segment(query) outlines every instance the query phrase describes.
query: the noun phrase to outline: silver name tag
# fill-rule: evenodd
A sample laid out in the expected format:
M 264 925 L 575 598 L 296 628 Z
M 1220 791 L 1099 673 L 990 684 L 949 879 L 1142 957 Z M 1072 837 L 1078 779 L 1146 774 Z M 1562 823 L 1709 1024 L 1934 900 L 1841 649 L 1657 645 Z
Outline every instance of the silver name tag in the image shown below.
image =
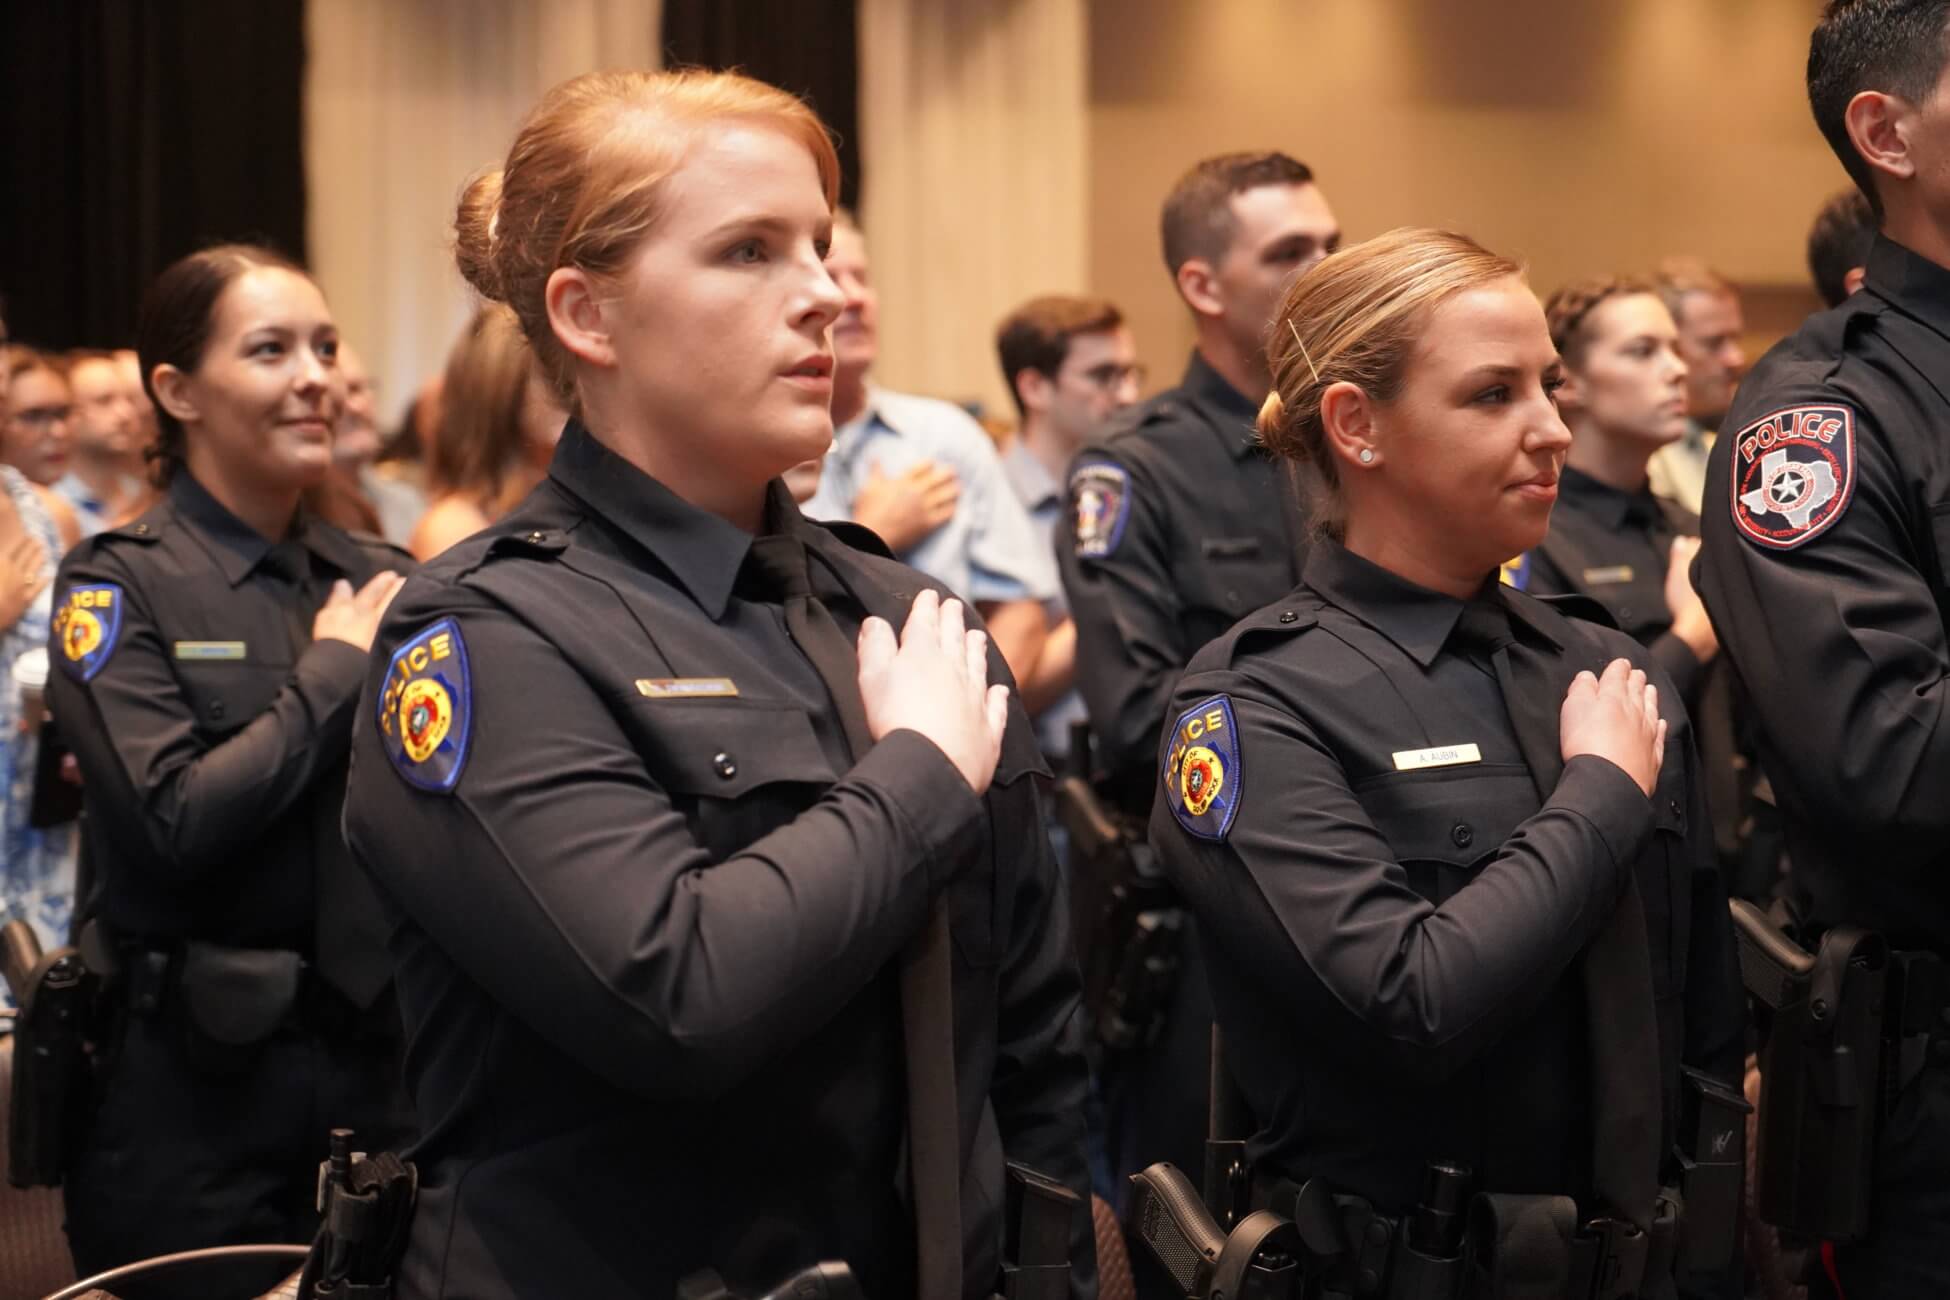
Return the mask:
M 1395 752 L 1392 756 L 1396 771 L 1402 771 L 1477 763 L 1482 761 L 1478 746 L 1473 743 L 1438 747 L 1419 750 Z

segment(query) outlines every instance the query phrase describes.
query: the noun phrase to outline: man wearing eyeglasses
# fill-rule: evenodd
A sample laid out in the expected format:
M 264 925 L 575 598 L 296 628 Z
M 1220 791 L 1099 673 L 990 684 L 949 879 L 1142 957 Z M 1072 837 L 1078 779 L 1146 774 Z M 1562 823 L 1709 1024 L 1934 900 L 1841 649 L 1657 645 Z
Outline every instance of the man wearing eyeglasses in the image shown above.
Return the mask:
M 1052 550 L 1065 503 L 1064 484 L 1070 463 L 1110 416 L 1136 402 L 1145 378 L 1131 334 L 1116 306 L 1100 299 L 1054 295 L 1036 298 L 1013 311 L 997 329 L 997 347 L 1003 373 L 1020 416 L 1019 433 L 1002 454 L 1003 468 L 1048 551 Z M 1023 702 L 1035 721 L 1044 753 L 1056 764 L 1067 755 L 1069 725 L 1085 716 L 1082 698 L 1075 689 L 1075 626 L 1060 596 L 1046 603 L 1051 628 L 1031 676 L 1020 683 Z

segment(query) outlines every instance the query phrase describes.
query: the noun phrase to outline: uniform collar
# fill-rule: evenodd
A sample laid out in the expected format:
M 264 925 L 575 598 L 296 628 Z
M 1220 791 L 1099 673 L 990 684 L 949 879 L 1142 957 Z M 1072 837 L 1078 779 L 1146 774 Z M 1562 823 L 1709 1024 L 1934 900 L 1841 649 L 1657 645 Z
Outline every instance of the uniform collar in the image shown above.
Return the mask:
M 1915 253 L 1885 236 L 1878 235 L 1866 262 L 1865 287 L 1927 325 L 1940 335 L 1950 338 L 1950 270 Z
M 1454 597 L 1423 588 L 1347 550 L 1336 540 L 1322 538 L 1311 547 L 1303 574 L 1303 583 L 1331 603 L 1381 633 L 1425 669 L 1434 662 L 1449 638 L 1466 603 Z M 1525 601 L 1510 600 L 1492 574 L 1485 578 L 1485 593 L 1501 601 L 1511 616 L 1513 627 L 1527 628 L 1555 647 L 1561 643 L 1550 631 L 1547 619 Z
M 1648 484 L 1633 492 L 1623 491 L 1567 465 L 1560 470 L 1560 492 L 1565 499 L 1577 501 L 1577 508 L 1615 532 L 1630 522 L 1642 530 L 1661 517 L 1661 509 Z
M 558 443 L 549 470 L 549 477 L 611 526 L 655 556 L 714 621 L 723 616 L 734 582 L 750 546 L 751 536 L 730 522 L 685 500 L 604 445 L 577 419 L 570 419 Z
M 170 475 L 167 492 L 175 514 L 196 535 L 215 560 L 226 580 L 233 588 L 250 575 L 274 544 L 228 510 L 182 465 Z M 359 569 L 351 542 L 341 533 L 315 519 L 301 506 L 290 537 L 339 572 L 349 574 Z
M 1195 403 L 1208 408 L 1214 431 L 1233 458 L 1242 459 L 1260 450 L 1253 433 L 1259 409 L 1215 370 L 1195 349 L 1180 384 L 1180 391 Z

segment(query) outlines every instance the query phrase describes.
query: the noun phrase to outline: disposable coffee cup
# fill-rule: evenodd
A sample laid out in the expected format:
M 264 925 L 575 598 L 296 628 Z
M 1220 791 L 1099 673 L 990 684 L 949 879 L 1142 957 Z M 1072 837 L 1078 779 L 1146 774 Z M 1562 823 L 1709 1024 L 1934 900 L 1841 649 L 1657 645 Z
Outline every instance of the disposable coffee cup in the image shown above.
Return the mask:
M 46 647 L 36 647 L 25 652 L 14 661 L 11 670 L 13 682 L 20 695 L 22 728 L 30 734 L 38 734 L 45 715 L 45 690 L 49 669 L 48 653 Z

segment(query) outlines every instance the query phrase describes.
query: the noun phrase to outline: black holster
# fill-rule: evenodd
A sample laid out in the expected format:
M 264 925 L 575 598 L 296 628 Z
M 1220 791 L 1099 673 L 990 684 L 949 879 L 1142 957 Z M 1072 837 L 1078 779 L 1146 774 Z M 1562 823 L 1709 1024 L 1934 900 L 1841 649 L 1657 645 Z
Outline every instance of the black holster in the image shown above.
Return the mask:
M 13 1081 L 8 1120 L 9 1182 L 19 1188 L 59 1185 L 85 1131 L 92 1095 L 91 1028 L 97 982 L 76 950 L 63 947 L 43 955 L 17 977 L 19 1010 L 15 1028 Z M 29 930 L 25 941 L 9 933 L 10 967 L 25 959 L 33 938 Z
M 1178 977 L 1184 918 L 1170 885 L 1152 867 L 1141 829 L 1126 824 L 1088 781 L 1091 748 L 1087 724 L 1073 726 L 1068 768 L 1054 786 L 1054 801 L 1069 842 L 1068 872 L 1072 894 L 1075 941 L 1082 975 L 1084 1007 L 1096 1039 L 1106 1053 L 1114 1055 L 1154 1045 L 1162 1033 Z
M 1868 1232 L 1876 1134 L 1881 1106 L 1879 1079 L 1889 952 L 1882 936 L 1852 927 L 1831 928 L 1811 955 L 1754 906 L 1735 900 L 1731 905 L 1736 924 L 1743 977 L 1751 994 L 1773 1013 L 1760 1056 L 1762 1081 L 1757 1160 L 1758 1211 L 1765 1222 L 1815 1238 L 1840 1242 L 1854 1241 Z
M 183 945 L 176 987 L 181 1001 L 186 1051 L 195 1068 L 209 1075 L 231 1075 L 245 1071 L 257 1061 L 263 1043 L 294 1019 L 304 970 L 303 960 L 295 951 L 235 948 L 195 941 Z

